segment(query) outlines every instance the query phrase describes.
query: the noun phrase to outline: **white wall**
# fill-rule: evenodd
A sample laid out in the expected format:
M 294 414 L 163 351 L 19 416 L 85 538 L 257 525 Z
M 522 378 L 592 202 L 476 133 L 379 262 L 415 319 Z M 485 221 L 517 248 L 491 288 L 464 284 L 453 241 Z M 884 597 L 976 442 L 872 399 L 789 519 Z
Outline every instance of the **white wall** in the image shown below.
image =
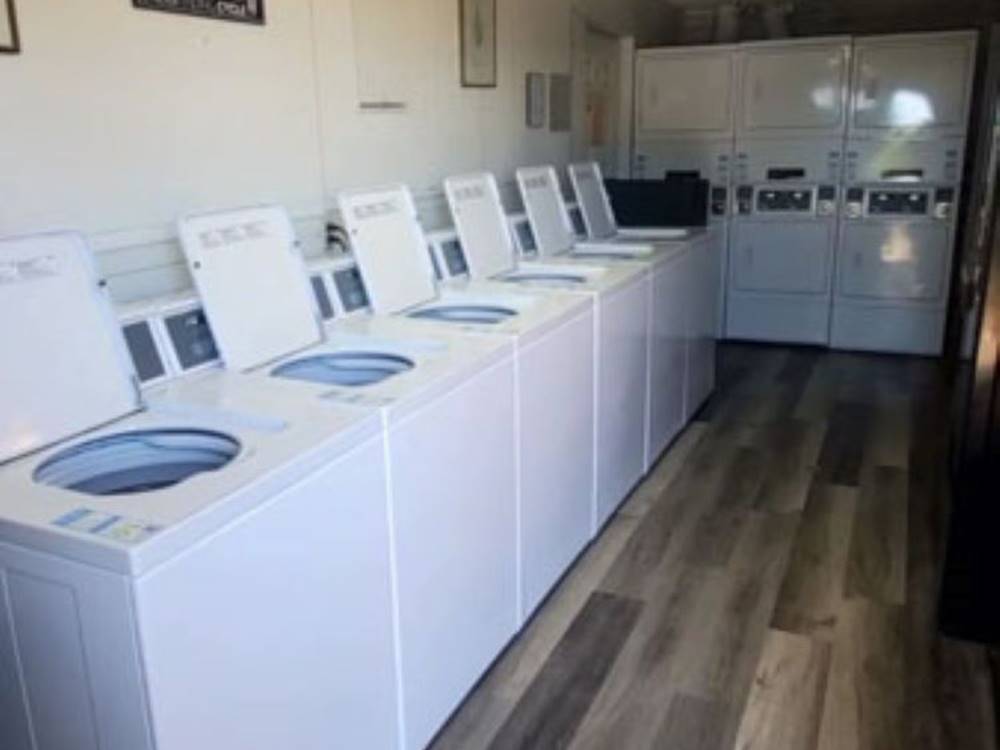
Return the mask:
M 0 131 L 0 235 L 69 227 L 90 233 L 116 298 L 125 301 L 179 289 L 190 283 L 173 239 L 175 218 L 182 213 L 263 202 L 283 202 L 295 216 L 308 253 L 322 248 L 322 223 L 341 188 L 392 181 L 406 181 L 417 193 L 432 225 L 442 219 L 435 193 L 443 176 L 458 171 L 492 169 L 505 181 L 517 165 L 539 162 L 565 163 L 569 156 L 569 135 L 528 130 L 524 125 L 524 75 L 527 71 L 570 72 L 570 0 L 498 0 L 499 87 L 491 91 L 459 88 L 456 0 L 354 0 L 366 6 L 378 2 L 398 15 L 399 23 L 388 25 L 379 54 L 355 56 L 351 0 L 270 0 L 265 28 L 135 10 L 127 0 L 22 0 L 18 5 L 24 53 L 0 58 L 0 89 L 4 98 Z M 369 76 L 382 56 L 391 73 L 400 71 L 410 107 L 403 113 L 365 114 L 358 111 L 358 59 Z

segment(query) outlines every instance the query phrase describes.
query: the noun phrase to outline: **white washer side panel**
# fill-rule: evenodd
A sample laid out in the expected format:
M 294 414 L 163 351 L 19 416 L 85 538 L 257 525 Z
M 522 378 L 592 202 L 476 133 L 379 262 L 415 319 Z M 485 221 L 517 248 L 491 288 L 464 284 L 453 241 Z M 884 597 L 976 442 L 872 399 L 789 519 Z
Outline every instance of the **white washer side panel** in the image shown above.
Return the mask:
M 593 517 L 594 478 L 594 314 L 592 309 L 519 351 L 521 502 L 521 535 L 523 595 L 522 620 L 526 620 L 590 540 Z
M 597 427 L 597 513 L 595 533 L 605 524 L 636 483 L 641 479 L 645 464 L 646 383 L 648 363 L 649 276 L 644 275 L 639 281 L 613 295 L 601 298 L 599 311 Z
M 0 746 L 8 750 L 32 750 L 31 728 L 28 707 L 25 702 L 21 671 L 9 601 L 9 591 L 5 573 L 0 572 Z
M 715 367 L 718 300 L 720 287 L 719 278 L 718 241 L 712 236 L 692 249 L 693 257 L 689 267 L 691 278 L 690 287 L 694 292 L 690 322 L 691 353 L 689 366 L 685 421 L 689 420 L 711 394 L 715 386 Z
M 133 620 L 132 599 L 127 581 L 119 576 L 0 543 L 0 560 L 7 589 L 0 616 L 6 621 L 0 631 L 9 630 L 22 683 L 18 700 L 26 695 L 36 747 L 42 750 L 146 750 L 153 748 Z M 4 750 L 10 733 L 11 747 L 20 750 L 25 725 L 17 719 L 14 724 L 0 726 Z M 11 710 L 4 705 L 3 715 Z
M 686 296 L 691 293 L 685 287 L 687 280 L 686 264 L 690 262 L 690 250 L 657 267 L 654 272 L 652 292 L 652 324 L 650 372 L 650 403 L 649 436 L 647 442 L 647 468 L 651 466 L 684 426 L 684 400 L 687 372 L 687 311 Z
M 278 496 L 274 501 L 139 581 L 137 595 L 159 748 L 217 748 L 318 750 L 333 747 L 396 748 L 398 732 L 385 470 L 381 440 L 375 437 Z
M 390 450 L 397 567 L 406 748 L 424 748 L 517 630 L 517 561 L 514 364 L 507 359 L 390 429 Z

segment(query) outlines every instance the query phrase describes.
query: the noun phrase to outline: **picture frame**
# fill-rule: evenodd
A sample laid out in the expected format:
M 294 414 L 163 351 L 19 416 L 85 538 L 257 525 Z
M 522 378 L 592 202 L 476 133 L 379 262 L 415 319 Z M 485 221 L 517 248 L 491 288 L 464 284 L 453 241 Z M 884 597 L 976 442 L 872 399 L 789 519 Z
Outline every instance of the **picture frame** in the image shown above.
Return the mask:
M 459 0 L 460 57 L 461 63 L 461 85 L 465 88 L 496 88 L 498 84 L 497 75 L 497 0 Z
M 15 4 L 15 0 L 0 0 L 0 54 L 17 54 L 21 52 L 20 39 Z
M 266 0 L 132 0 L 133 7 L 137 9 L 155 11 L 256 25 L 265 25 L 266 21 L 265 4 Z

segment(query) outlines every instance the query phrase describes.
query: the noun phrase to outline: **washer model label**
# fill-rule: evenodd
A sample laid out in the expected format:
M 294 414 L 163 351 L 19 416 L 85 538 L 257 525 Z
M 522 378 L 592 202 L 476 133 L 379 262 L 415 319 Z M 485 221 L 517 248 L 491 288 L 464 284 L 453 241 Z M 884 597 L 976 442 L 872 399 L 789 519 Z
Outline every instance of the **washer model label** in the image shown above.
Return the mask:
M 79 508 L 53 520 L 53 525 L 82 533 L 89 534 L 127 545 L 136 545 L 148 539 L 160 531 L 162 527 L 122 516 L 96 511 L 86 508 Z

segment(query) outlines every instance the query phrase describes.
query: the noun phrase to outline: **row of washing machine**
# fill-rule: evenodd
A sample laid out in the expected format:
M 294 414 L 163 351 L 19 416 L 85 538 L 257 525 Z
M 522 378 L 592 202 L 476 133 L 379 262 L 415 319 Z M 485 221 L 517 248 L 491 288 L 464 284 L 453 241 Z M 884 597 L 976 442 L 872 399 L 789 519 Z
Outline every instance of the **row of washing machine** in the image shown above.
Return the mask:
M 517 176 L 527 213 L 508 218 L 492 175 L 449 178 L 445 186 L 456 230 L 425 236 L 408 189 L 398 186 L 345 193 L 339 198 L 354 257 L 304 265 L 286 212 L 272 206 L 185 217 L 178 229 L 198 295 L 123 309 L 115 317 L 84 238 L 67 232 L 0 240 L 0 316 L 6 350 L 0 445 L 0 746 L 13 750 L 424 747 L 713 389 L 716 263 L 701 232 L 618 234 L 594 164 L 571 169 L 582 221 L 599 240 L 579 242 L 554 168 L 521 169 Z

